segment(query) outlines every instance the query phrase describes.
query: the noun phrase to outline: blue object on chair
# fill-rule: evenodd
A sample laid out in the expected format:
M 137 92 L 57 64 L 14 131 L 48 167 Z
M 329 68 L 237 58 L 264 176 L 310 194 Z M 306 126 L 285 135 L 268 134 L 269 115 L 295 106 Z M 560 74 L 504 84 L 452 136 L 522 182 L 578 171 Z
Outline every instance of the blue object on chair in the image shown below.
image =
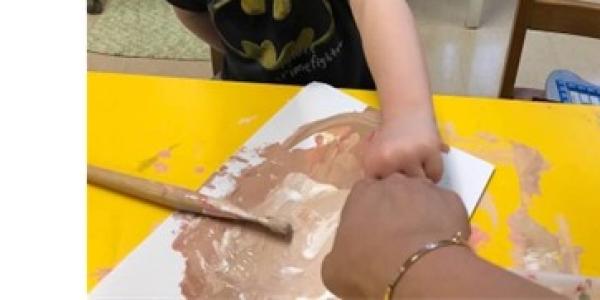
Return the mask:
M 564 103 L 587 104 L 600 105 L 600 87 L 584 80 L 576 74 L 567 70 L 556 70 L 551 73 L 546 82 L 546 98 Z

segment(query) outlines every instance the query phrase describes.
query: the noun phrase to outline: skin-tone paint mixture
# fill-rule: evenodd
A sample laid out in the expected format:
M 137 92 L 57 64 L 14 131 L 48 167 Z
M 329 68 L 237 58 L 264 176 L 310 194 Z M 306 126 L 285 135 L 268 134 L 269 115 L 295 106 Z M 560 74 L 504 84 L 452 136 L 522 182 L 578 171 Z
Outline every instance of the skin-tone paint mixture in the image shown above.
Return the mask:
M 468 242 L 469 246 L 473 248 L 474 249 L 476 249 L 483 244 L 489 240 L 489 235 L 485 232 L 481 230 L 477 227 L 473 225 L 471 225 L 471 235 Z
M 477 208 L 486 211 L 489 216 L 491 221 L 494 226 L 498 226 L 498 220 L 499 218 L 497 209 L 492 195 L 488 193 L 485 193 L 480 200 L 480 202 Z
M 260 299 L 267 297 L 286 299 L 331 297 L 321 282 L 320 269 L 322 260 L 330 248 L 339 220 L 339 213 L 353 183 L 364 176 L 360 159 L 367 137 L 380 121 L 378 113 L 368 110 L 361 113 L 349 113 L 314 122 L 301 127 L 285 141 L 264 147 L 259 153 L 264 162 L 246 169 L 236 179 L 236 188 L 225 200 L 258 215 L 272 215 L 290 222 L 295 229 L 293 237 L 290 241 L 281 240 L 254 227 L 235 225 L 212 219 L 187 217 L 181 230 L 172 247 L 186 259 L 186 267 L 184 277 L 180 285 L 182 293 L 188 300 L 213 298 Z M 301 148 L 295 146 L 308 139 L 313 139 L 315 147 Z M 231 159 L 239 162 L 242 158 L 237 156 Z
M 165 149 L 161 150 L 157 153 L 150 157 L 141 161 L 138 165 L 136 170 L 139 172 L 143 172 L 151 166 L 155 167 L 154 168 L 156 172 L 162 173 L 167 172 L 168 168 L 165 163 L 161 161 L 170 158 L 173 150 L 180 145 L 177 143 L 172 145 Z
M 168 165 L 162 162 L 157 162 L 153 164 L 154 170 L 159 173 L 166 173 L 168 170 Z
M 98 281 L 102 280 L 105 277 L 112 271 L 112 268 L 98 268 L 94 273 L 94 275 Z
M 579 262 L 578 257 L 581 249 L 568 243 L 568 232 L 565 232 L 566 236 L 551 233 L 531 218 L 522 207 L 509 218 L 509 225 L 511 229 L 511 238 L 514 244 L 514 251 L 513 256 L 517 268 L 520 269 L 535 272 L 558 272 L 568 274 L 577 274 L 579 267 Z
M 552 234 L 530 217 L 527 211 L 533 196 L 541 194 L 539 184 L 540 178 L 544 171 L 549 170 L 549 165 L 538 151 L 523 145 L 515 143 L 513 147 L 514 159 L 519 179 L 521 194 L 521 207 L 509 219 L 509 225 L 511 229 L 511 238 L 514 243 L 514 251 L 513 256 L 517 268 L 530 271 L 557 272 L 571 274 L 577 274 L 579 267 L 579 261 L 578 257 L 581 250 L 571 244 L 566 222 L 562 219 L 563 229 L 560 234 Z
M 537 150 L 518 143 L 513 143 L 514 162 L 519 176 L 519 180 L 522 196 L 522 200 L 526 202 L 523 204 L 528 204 L 532 196 L 541 194 L 539 184 L 541 174 L 549 169 L 549 164 L 545 161 L 543 157 Z
M 251 116 L 250 116 L 242 118 L 238 121 L 238 125 L 246 125 L 251 123 L 258 117 L 255 115 Z
M 295 229 L 293 240 L 285 242 L 253 227 L 234 225 L 207 218 L 187 217 L 172 247 L 186 259 L 186 269 L 181 285 L 182 294 L 189 300 L 215 298 L 263 299 L 267 296 L 280 299 L 304 298 L 332 298 L 320 281 L 320 263 L 330 247 L 338 222 L 339 212 L 352 184 L 364 174 L 359 160 L 365 142 L 379 121 L 379 115 L 371 110 L 360 113 L 344 114 L 305 125 L 285 141 L 265 147 L 259 153 L 266 160 L 259 165 L 246 169 L 236 179 L 236 188 L 225 200 L 259 215 L 272 215 L 290 221 Z M 521 189 L 521 206 L 509 219 L 516 271 L 564 294 L 575 284 L 583 279 L 577 275 L 579 249 L 570 243 L 568 224 L 563 220 L 560 233 L 552 234 L 530 217 L 526 209 L 534 195 L 540 195 L 539 181 L 542 175 L 550 166 L 536 149 L 517 143 L 507 143 L 488 133 L 481 133 L 472 138 L 457 136 L 450 123 L 445 125 L 445 136 L 448 142 L 461 144 L 467 150 L 497 165 L 515 165 Z M 492 215 L 496 215 L 492 196 L 484 196 L 482 208 Z M 592 280 L 594 284 L 577 292 L 577 295 L 596 295 L 597 280 Z M 485 232 L 479 232 L 470 243 L 480 246 L 489 240 Z M 317 146 L 307 149 L 293 147 L 308 138 L 312 138 Z M 244 163 L 244 157 L 236 156 L 231 159 Z M 215 188 L 209 179 L 205 187 Z M 224 168 L 215 175 L 227 173 L 228 169 Z M 565 272 L 561 276 L 554 272 Z
M 194 172 L 198 174 L 202 174 L 205 170 L 206 169 L 202 166 L 197 166 L 194 168 Z
M 583 250 L 572 243 L 568 226 L 565 218 L 559 214 L 555 219 L 558 226 L 558 230 L 554 235 L 531 217 L 528 212 L 528 208 L 536 195 L 540 195 L 541 191 L 539 182 L 543 172 L 548 170 L 550 166 L 538 151 L 523 145 L 514 143 L 513 148 L 513 155 L 521 189 L 521 207 L 509 217 L 508 221 L 511 231 L 511 239 L 513 243 L 513 258 L 517 272 L 573 299 L 593 299 L 600 298 L 600 281 L 596 278 L 586 278 L 580 275 L 580 264 L 579 257 Z
M 471 136 L 459 136 L 451 123 L 441 125 L 442 134 L 447 142 L 458 145 L 462 148 L 498 166 L 514 166 L 518 179 L 520 190 L 520 207 L 509 216 L 508 223 L 510 230 L 510 238 L 512 242 L 513 271 L 520 274 L 573 299 L 591 299 L 600 298 L 600 280 L 596 278 L 586 278 L 579 273 L 579 256 L 584 250 L 571 242 L 570 233 L 566 219 L 559 215 L 556 220 L 559 230 L 554 234 L 550 232 L 529 215 L 528 209 L 535 197 L 541 194 L 540 182 L 545 172 L 550 170 L 551 166 L 537 149 L 523 144 L 501 138 L 486 132 L 479 132 Z M 478 208 L 488 213 L 493 222 L 498 216 L 494 203 L 495 199 L 485 193 Z M 480 248 L 488 240 L 480 238 L 486 233 L 473 231 L 470 243 Z

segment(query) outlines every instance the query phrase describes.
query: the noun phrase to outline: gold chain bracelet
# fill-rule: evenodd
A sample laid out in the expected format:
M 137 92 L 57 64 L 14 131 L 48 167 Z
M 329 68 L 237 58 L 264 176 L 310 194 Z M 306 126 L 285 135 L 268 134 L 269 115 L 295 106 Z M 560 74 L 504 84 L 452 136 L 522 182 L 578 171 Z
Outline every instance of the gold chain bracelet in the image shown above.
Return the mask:
M 391 300 L 395 289 L 400 280 L 406 273 L 408 269 L 424 256 L 429 253 L 438 249 L 443 248 L 449 246 L 458 246 L 469 247 L 466 241 L 462 237 L 462 232 L 457 232 L 451 239 L 447 240 L 441 240 L 436 242 L 428 243 L 422 248 L 409 257 L 403 264 L 398 272 L 398 274 L 395 279 L 392 283 L 387 286 L 386 292 L 384 296 L 384 300 Z

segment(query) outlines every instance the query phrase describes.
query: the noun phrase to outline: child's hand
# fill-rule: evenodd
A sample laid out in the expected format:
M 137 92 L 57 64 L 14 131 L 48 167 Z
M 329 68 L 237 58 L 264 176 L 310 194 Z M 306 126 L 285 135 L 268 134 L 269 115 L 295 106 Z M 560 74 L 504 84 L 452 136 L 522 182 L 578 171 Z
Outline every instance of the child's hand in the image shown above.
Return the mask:
M 432 116 L 424 116 L 417 114 L 407 114 L 384 123 L 376 130 L 367 145 L 364 158 L 365 169 L 368 176 L 374 178 L 384 178 L 396 172 L 412 177 L 428 178 L 436 183 L 442 178 L 443 170 L 442 151 L 445 147 L 440 139 L 435 121 Z

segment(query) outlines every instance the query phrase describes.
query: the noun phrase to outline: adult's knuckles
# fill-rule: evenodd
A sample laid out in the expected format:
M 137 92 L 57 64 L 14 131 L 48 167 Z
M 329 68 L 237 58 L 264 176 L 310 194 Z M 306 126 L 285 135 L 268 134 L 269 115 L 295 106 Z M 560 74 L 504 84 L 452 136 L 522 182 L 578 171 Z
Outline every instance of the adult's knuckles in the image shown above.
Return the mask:
M 405 179 L 406 181 L 405 175 L 402 174 L 397 172 L 392 172 L 392 173 L 385 177 L 380 183 L 386 190 L 390 190 L 401 189 L 404 184 Z
M 382 183 L 384 186 L 385 191 L 388 198 L 395 198 L 404 197 L 415 193 L 411 190 L 412 188 L 411 183 L 413 179 L 408 177 L 403 174 L 395 172 L 387 177 Z
M 373 185 L 377 183 L 374 179 L 362 179 L 354 184 L 349 194 L 346 202 L 345 207 L 351 207 L 369 198 L 373 191 Z

